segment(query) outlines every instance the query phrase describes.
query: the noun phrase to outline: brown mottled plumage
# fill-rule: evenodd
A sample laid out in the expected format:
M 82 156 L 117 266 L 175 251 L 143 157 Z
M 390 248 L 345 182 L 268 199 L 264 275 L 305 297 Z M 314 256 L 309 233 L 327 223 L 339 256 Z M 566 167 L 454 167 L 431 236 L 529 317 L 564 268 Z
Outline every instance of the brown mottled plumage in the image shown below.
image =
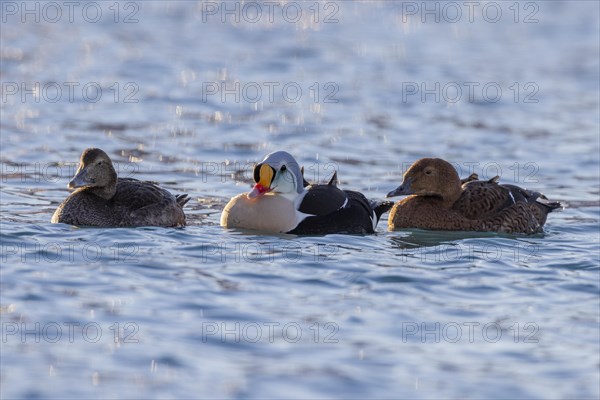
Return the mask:
M 182 207 L 190 200 L 186 194 L 175 196 L 153 183 L 127 178 L 118 178 L 109 156 L 99 148 L 88 148 L 82 153 L 78 169 L 75 176 L 69 183 L 68 187 L 76 190 L 65 199 L 55 212 L 51 220 L 52 223 L 64 223 L 74 225 L 108 227 L 158 226 L 185 226 L 185 216 Z
M 439 230 L 486 231 L 529 234 L 540 232 L 546 220 L 547 214 L 562 206 L 559 202 L 550 202 L 544 195 L 512 185 L 501 185 L 497 183 L 498 176 L 488 181 L 479 181 L 473 175 L 461 181 L 456 171 L 449 162 L 437 158 L 423 158 L 414 163 L 404 174 L 402 185 L 387 196 L 410 195 L 393 206 L 388 219 L 388 229 L 393 230 L 401 228 L 418 228 Z

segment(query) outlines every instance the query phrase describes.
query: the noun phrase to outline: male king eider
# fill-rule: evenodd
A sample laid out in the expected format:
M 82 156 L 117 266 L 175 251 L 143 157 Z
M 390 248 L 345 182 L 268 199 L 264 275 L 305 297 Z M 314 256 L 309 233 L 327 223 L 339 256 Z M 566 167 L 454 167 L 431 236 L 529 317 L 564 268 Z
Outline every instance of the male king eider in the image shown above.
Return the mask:
M 82 153 L 78 169 L 74 178 L 69 182 L 68 187 L 76 190 L 65 199 L 52 216 L 51 222 L 82 226 L 115 227 L 154 226 L 185 226 L 185 218 L 183 207 L 190 200 L 186 194 L 175 196 L 151 182 L 147 182 L 129 178 L 117 178 L 117 174 L 109 157 L 105 152 L 97 148 L 88 148 Z
M 328 234 L 339 233 L 360 234 L 373 233 L 381 215 L 392 207 L 393 202 L 370 203 L 361 193 L 339 189 L 336 185 L 336 172 L 328 184 L 309 185 L 303 178 L 301 169 L 293 157 L 285 151 L 277 151 L 267 155 L 263 161 L 254 167 L 254 179 L 256 183 L 251 192 L 238 195 L 232 198 L 223 210 L 220 221 L 222 227 L 248 229 L 272 233 L 309 234 Z
M 437 230 L 474 231 L 486 231 L 529 234 L 541 232 L 548 214 L 554 210 L 562 207 L 561 203 L 549 201 L 542 193 L 527 190 L 514 185 L 497 184 L 498 176 L 486 181 L 480 181 L 473 175 L 465 180 L 461 181 L 455 169 L 447 161 L 437 158 L 424 158 L 415 162 L 404 174 L 402 185 L 387 195 L 389 197 L 400 195 L 410 196 L 395 204 L 389 216 L 388 223 L 388 230 L 404 228 L 417 228 Z

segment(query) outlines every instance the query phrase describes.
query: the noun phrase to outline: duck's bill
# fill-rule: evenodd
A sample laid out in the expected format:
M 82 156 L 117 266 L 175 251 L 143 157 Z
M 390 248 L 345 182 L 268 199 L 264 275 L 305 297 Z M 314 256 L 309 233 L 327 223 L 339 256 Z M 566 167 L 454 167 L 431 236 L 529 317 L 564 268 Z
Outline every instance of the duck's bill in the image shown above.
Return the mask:
M 263 195 L 269 192 L 271 189 L 260 184 L 256 184 L 253 188 L 247 195 L 248 198 L 255 198 Z
M 393 190 L 388 193 L 387 192 L 386 198 L 388 198 L 403 195 L 402 187 L 399 187 Z
M 87 180 L 86 173 L 85 169 L 77 173 L 73 179 L 68 183 L 68 187 L 69 189 L 73 189 L 91 185 L 89 184 L 91 183 Z
M 403 183 L 397 188 L 390 192 L 386 195 L 387 198 L 392 197 L 404 195 L 409 195 L 413 194 L 413 192 L 410 185 L 411 181 L 410 179 L 405 179 Z
M 272 182 L 275 175 L 275 170 L 270 165 L 266 164 L 257 164 L 254 169 L 254 178 L 256 183 L 251 192 L 250 191 L 247 195 L 248 198 L 254 198 L 263 195 L 271 190 L 270 187 Z

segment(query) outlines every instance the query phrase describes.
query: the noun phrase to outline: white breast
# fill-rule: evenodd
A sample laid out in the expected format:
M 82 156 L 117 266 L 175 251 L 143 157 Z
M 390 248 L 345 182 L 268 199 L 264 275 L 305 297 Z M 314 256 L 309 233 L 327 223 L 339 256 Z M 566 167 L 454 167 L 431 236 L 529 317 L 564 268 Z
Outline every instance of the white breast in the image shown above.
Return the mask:
M 221 226 L 228 228 L 236 228 L 258 230 L 266 232 L 279 233 L 284 233 L 293 230 L 299 223 L 301 217 L 294 206 L 294 202 L 281 195 L 269 193 L 256 198 L 249 199 L 245 193 L 233 197 L 225 207 L 222 213 L 220 221 Z

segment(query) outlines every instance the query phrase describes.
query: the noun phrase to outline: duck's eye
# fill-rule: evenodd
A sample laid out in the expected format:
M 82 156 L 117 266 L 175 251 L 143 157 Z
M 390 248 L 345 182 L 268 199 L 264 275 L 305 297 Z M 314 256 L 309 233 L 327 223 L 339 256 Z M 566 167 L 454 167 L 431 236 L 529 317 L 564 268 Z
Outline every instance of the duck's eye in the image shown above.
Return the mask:
M 283 165 L 280 169 L 281 172 L 283 172 L 287 170 L 287 169 L 286 165 Z
M 104 163 L 102 161 L 98 161 L 97 164 L 97 165 L 101 165 Z
M 427 175 L 431 175 L 432 174 L 432 170 L 425 170 L 425 174 Z

